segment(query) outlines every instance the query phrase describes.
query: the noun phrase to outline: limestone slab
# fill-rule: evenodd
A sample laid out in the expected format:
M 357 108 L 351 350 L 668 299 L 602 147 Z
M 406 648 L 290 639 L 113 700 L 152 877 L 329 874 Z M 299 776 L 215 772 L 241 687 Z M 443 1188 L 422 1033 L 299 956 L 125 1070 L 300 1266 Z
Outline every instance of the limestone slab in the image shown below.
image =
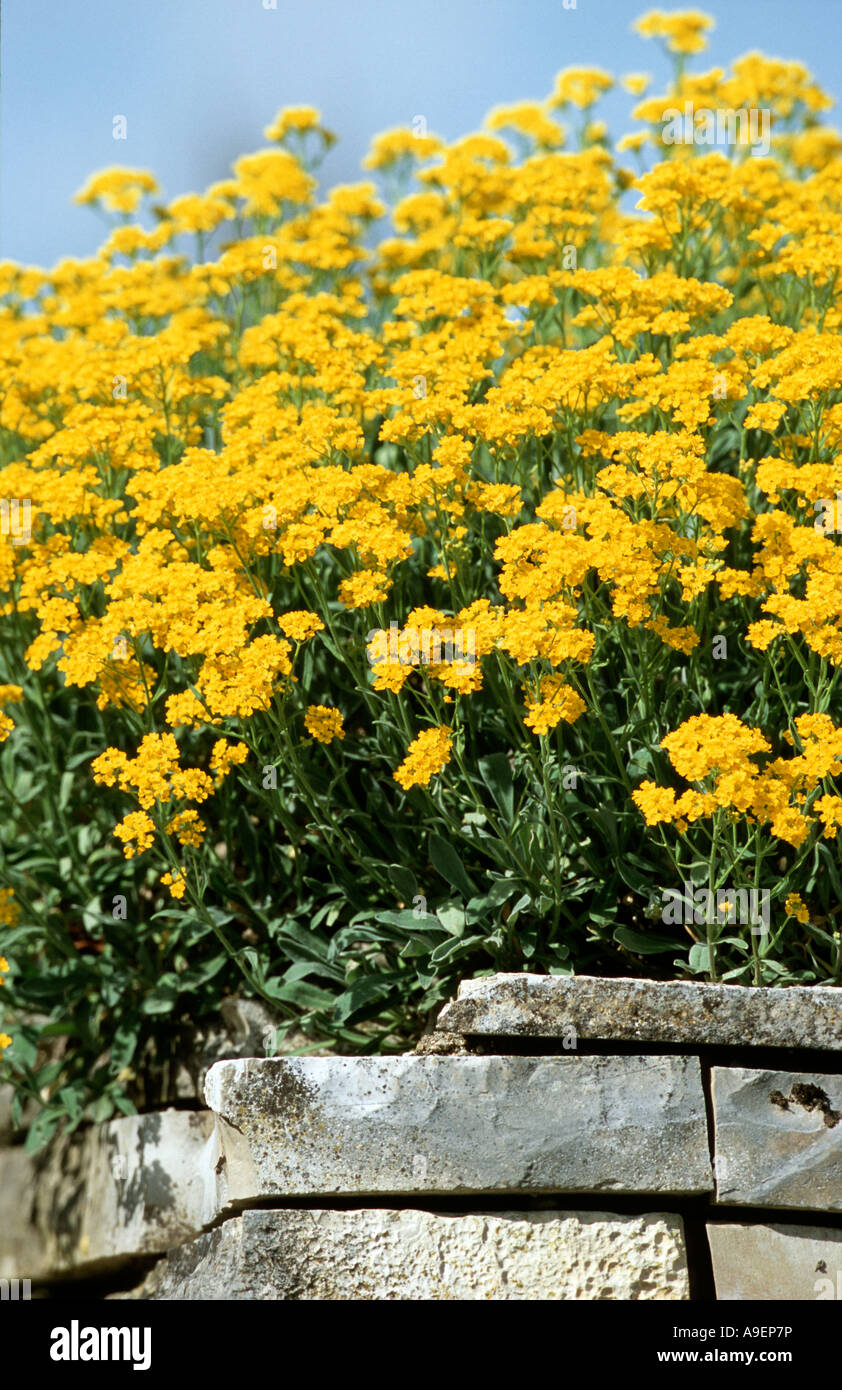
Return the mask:
M 313 1057 L 225 1061 L 213 1066 L 205 1082 L 205 1097 L 217 1117 L 216 1152 L 209 1153 L 210 1180 L 215 1186 L 215 1203 L 204 1212 L 207 1221 L 236 1204 L 285 1196 L 409 1193 L 551 1192 L 700 1193 L 712 1187 L 700 1066 L 695 1057 L 642 1057 L 404 1056 L 355 1058 Z
M 842 1211 L 842 1076 L 727 1068 L 713 1068 L 712 1089 L 715 1136 L 716 1202 L 723 1204 L 738 1204 L 779 1208 Z
M 171 1110 L 123 1117 L 53 1141 L 41 1154 L 29 1155 L 20 1147 L 0 1151 L 0 1277 L 46 1279 L 74 1272 L 95 1273 L 136 1258 L 160 1253 L 200 1231 L 204 1198 L 202 1156 L 212 1132 L 213 1120 L 209 1113 Z
M 637 1216 L 553 1211 L 444 1215 L 418 1209 L 247 1211 L 180 1248 L 157 1265 L 140 1289 L 125 1297 L 160 1300 L 572 1300 L 685 1300 L 690 1296 L 682 1222 L 677 1215 L 654 1213 Z
M 708 1224 L 707 1231 L 712 1259 L 717 1300 L 725 1301 L 825 1301 L 842 1299 L 842 1230 L 779 1224 Z
M 572 1031 L 581 1039 L 835 1050 L 842 1049 L 842 989 L 834 987 L 757 988 L 682 981 L 664 982 L 616 978 L 522 974 L 502 974 L 461 983 L 456 1000 L 443 1007 L 437 1022 L 437 1031 L 468 1035 L 562 1037 Z

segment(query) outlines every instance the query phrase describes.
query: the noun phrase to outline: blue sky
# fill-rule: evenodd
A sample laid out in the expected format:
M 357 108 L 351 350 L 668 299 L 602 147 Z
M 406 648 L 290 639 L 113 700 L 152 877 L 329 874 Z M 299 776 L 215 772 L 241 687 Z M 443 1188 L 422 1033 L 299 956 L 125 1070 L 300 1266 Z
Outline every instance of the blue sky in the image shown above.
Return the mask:
M 476 128 L 489 108 L 498 103 L 546 96 L 560 67 L 592 63 L 616 72 L 644 70 L 663 80 L 668 69 L 657 44 L 637 38 L 629 26 L 649 5 L 643 0 L 577 0 L 576 9 L 565 9 L 561 0 L 277 0 L 276 10 L 264 8 L 273 0 L 3 0 L 0 33 L 0 256 L 49 267 L 64 255 L 89 256 L 104 238 L 105 228 L 92 211 L 72 205 L 72 196 L 93 170 L 117 163 L 153 170 L 167 197 L 200 189 L 225 175 L 236 155 L 265 145 L 261 131 L 281 104 L 315 104 L 342 140 L 322 167 L 325 182 L 355 180 L 371 134 L 425 115 L 429 128 L 449 140 Z M 842 2 L 832 0 L 714 0 L 681 6 L 660 0 L 660 9 L 701 8 L 717 20 L 709 52 L 696 61 L 710 67 L 751 49 L 805 62 L 829 92 L 842 97 Z M 611 96 L 603 112 L 617 136 L 627 129 L 625 96 Z M 112 139 L 113 116 L 126 116 L 128 139 Z

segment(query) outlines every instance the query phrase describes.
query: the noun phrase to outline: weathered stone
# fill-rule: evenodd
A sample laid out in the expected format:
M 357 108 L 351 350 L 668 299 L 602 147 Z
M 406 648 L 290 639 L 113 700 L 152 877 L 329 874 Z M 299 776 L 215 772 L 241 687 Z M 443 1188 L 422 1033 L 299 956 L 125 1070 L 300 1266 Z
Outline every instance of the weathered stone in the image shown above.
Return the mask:
M 413 1051 L 413 1055 L 466 1055 L 468 1051 L 464 1038 L 460 1035 L 433 1031 L 422 1035 Z
M 6 1146 L 11 1141 L 15 1128 L 12 1121 L 12 1113 L 13 1087 L 9 1084 L 2 1084 L 0 1088 L 0 1147 Z
M 121 1117 L 78 1134 L 54 1140 L 42 1154 L 28 1155 L 20 1147 L 0 1151 L 0 1277 L 44 1279 L 74 1271 L 97 1272 L 134 1258 L 162 1252 L 200 1231 L 203 1200 L 200 1158 L 214 1123 L 208 1112 L 169 1111 Z
M 11 1279 L 38 1276 L 48 1267 L 43 1233 L 30 1220 L 35 1199 L 37 1177 L 33 1159 L 20 1147 L 12 1147 L 0 1151 L 0 1278 Z
M 248 1211 L 180 1248 L 158 1264 L 138 1291 L 121 1297 L 161 1300 L 562 1300 L 685 1300 L 690 1297 L 682 1223 L 678 1216 L 658 1213 L 635 1216 L 547 1211 L 453 1216 L 414 1210 L 297 1210 Z
M 805 1074 L 731 1068 L 713 1068 L 712 1087 L 715 1136 L 716 1201 L 720 1203 L 834 1211 L 842 1211 L 842 1076 Z
M 726 1301 L 824 1301 L 842 1299 L 842 1230 L 776 1224 L 770 1225 L 709 1224 L 707 1230 L 712 1258 L 717 1300 Z
M 835 987 L 758 988 L 679 981 L 669 982 L 576 976 L 567 977 L 526 974 L 502 974 L 461 983 L 456 1000 L 443 1007 L 436 1026 L 439 1031 L 469 1035 L 560 1037 L 571 1031 L 579 1038 L 702 1045 L 757 1046 L 834 1050 L 842 1048 L 842 989 Z
M 586 1192 L 699 1193 L 712 1187 L 699 1061 L 692 1057 L 402 1057 L 263 1059 L 221 1062 L 210 1071 L 205 1086 L 206 1103 L 218 1114 L 217 1151 L 208 1155 L 217 1199 L 204 1213 L 209 1222 L 219 1211 L 257 1199 L 318 1194 L 533 1192 Z

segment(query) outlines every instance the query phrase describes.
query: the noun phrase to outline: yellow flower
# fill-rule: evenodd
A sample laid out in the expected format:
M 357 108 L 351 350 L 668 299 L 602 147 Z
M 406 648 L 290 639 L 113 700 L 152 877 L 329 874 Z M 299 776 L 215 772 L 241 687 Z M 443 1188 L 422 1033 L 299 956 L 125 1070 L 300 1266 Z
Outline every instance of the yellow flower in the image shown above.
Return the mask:
M 821 820 L 824 830 L 824 838 L 836 838 L 838 826 L 842 826 L 842 796 L 824 795 L 816 802 L 815 809 Z
M 173 224 L 169 231 L 176 234 L 184 232 L 208 233 L 214 230 L 220 223 L 233 217 L 235 213 L 235 207 L 229 200 L 207 194 L 203 195 L 188 194 L 174 199 L 167 208 L 167 212 Z M 111 241 L 116 241 L 113 234 Z
M 329 744 L 335 739 L 344 739 L 345 734 L 341 712 L 337 708 L 318 705 L 310 705 L 305 716 L 305 728 L 312 737 L 322 743 Z
M 674 53 L 691 54 L 703 51 L 707 45 L 705 32 L 713 27 L 713 18 L 699 11 L 683 11 L 667 12 L 654 9 L 635 21 L 634 28 L 644 37 L 655 37 L 667 39 L 667 48 Z
M 406 158 L 425 159 L 441 150 L 442 144 L 438 137 L 420 131 L 416 134 L 412 129 L 400 128 L 380 134 L 374 138 L 371 149 L 363 161 L 363 167 L 369 169 L 385 169 Z
M 624 152 L 628 150 L 637 151 L 646 143 L 649 137 L 646 131 L 627 133 L 618 140 L 616 147 L 618 152 Z
M 671 627 L 667 620 L 662 614 L 656 618 L 645 622 L 643 626 L 657 634 L 664 643 L 675 650 L 688 654 L 697 648 L 700 640 L 698 635 L 693 629 L 686 626 L 680 627 Z
M 651 79 L 648 73 L 634 72 L 624 75 L 621 79 L 621 84 L 626 91 L 635 96 L 642 96 L 646 90 Z
M 442 771 L 449 761 L 451 755 L 452 731 L 443 725 L 422 731 L 410 744 L 405 760 L 393 775 L 395 781 L 407 791 L 414 786 L 428 786 L 432 777 Z
M 143 811 L 129 813 L 115 828 L 113 834 L 123 842 L 123 851 L 126 858 L 130 859 L 137 854 L 142 854 L 151 847 L 154 842 L 155 830 L 154 824 L 150 817 Z
M 301 167 L 297 160 L 285 150 L 267 150 L 241 157 L 234 166 L 238 194 L 245 200 L 245 211 L 249 214 L 267 214 L 274 217 L 280 212 L 284 204 L 303 205 L 309 203 L 315 182 Z
M 122 790 L 131 791 L 135 794 L 141 807 L 148 809 L 157 801 L 166 802 L 175 797 L 200 801 L 205 800 L 213 792 L 213 783 L 209 775 L 199 769 L 181 769 L 179 765 L 179 750 L 174 736 L 169 733 L 162 734 L 150 733 L 141 740 L 136 758 L 131 760 L 120 750 L 110 748 L 92 761 L 94 780 L 112 786 L 117 782 Z
M 264 129 L 264 138 L 278 142 L 282 141 L 288 133 L 292 131 L 302 134 L 308 131 L 320 129 L 321 115 L 318 109 L 310 106 L 293 106 L 279 109 L 274 121 Z
M 210 760 L 210 767 L 215 779 L 215 785 L 219 786 L 227 775 L 232 766 L 241 765 L 247 760 L 249 753 L 248 747 L 245 743 L 231 744 L 226 738 L 215 741 Z
M 9 703 L 17 703 L 23 700 L 23 691 L 20 686 L 8 684 L 0 686 L 0 706 Z M 4 742 L 14 728 L 14 722 L 5 714 L 0 712 L 0 742 Z
M 384 657 L 383 659 L 372 659 L 373 686 L 375 690 L 380 691 L 388 690 L 396 694 L 401 691 L 411 676 L 413 667 L 411 662 L 391 661 Z M 369 648 L 370 657 L 376 641 Z
M 9 1048 L 12 1044 L 12 1040 L 11 1036 L 4 1032 L 0 1032 L 0 1052 L 1 1052 Z
M 145 194 L 152 194 L 158 192 L 158 183 L 149 172 L 119 167 L 112 167 L 94 174 L 75 196 L 74 201 L 82 204 L 100 202 L 108 211 L 133 212 Z
M 539 687 L 539 698 L 535 700 L 531 699 L 527 701 L 527 713 L 523 722 L 537 734 L 544 735 L 563 721 L 572 724 L 585 712 L 586 706 L 581 697 L 564 680 L 560 675 L 552 674 L 543 678 Z
M 387 597 L 391 584 L 386 576 L 370 570 L 361 570 L 342 582 L 339 587 L 339 599 L 347 608 L 364 608 Z
M 564 133 L 560 125 L 547 115 L 539 103 L 525 102 L 496 108 L 486 118 L 485 124 L 489 130 L 511 129 L 530 138 L 538 145 L 548 148 L 556 148 L 564 143 Z
M 784 906 L 787 915 L 795 917 L 800 923 L 805 924 L 809 921 L 809 910 L 799 894 L 794 892 L 787 895 Z
M 316 633 L 324 629 L 324 624 L 318 615 L 306 610 L 295 610 L 284 613 L 278 620 L 278 624 L 285 635 L 295 641 L 300 642 L 306 641 Z
M 735 715 L 728 714 L 721 716 L 697 715 L 687 720 L 676 730 L 664 738 L 661 745 L 667 752 L 675 770 L 689 781 L 700 781 L 716 769 L 720 774 L 736 771 L 752 774 L 756 771 L 747 761 L 753 754 L 770 751 L 770 744 L 760 732 L 747 726 Z
M 613 78 L 601 69 L 571 67 L 557 73 L 551 104 L 559 106 L 570 104 L 585 109 L 592 105 L 602 94 L 613 86 Z
M 170 893 L 173 898 L 180 899 L 184 897 L 186 890 L 186 882 L 184 876 L 178 871 L 174 874 L 168 871 L 161 877 L 160 881 L 162 885 L 169 887 Z
M 194 809 L 189 808 L 175 815 L 166 825 L 166 830 L 168 834 L 177 836 L 180 845 L 195 848 L 201 847 L 207 827 Z
M 665 821 L 669 822 L 677 817 L 675 792 L 669 788 L 662 788 L 650 781 L 645 781 L 632 792 L 632 799 L 644 816 L 647 825 L 653 826 Z
M 13 891 L 8 888 L 0 888 L 0 925 L 16 926 L 20 916 L 20 910 L 14 899 Z
M 757 428 L 773 433 L 782 418 L 786 413 L 787 407 L 785 403 L 776 401 L 756 402 L 746 414 L 743 423 L 743 428 Z

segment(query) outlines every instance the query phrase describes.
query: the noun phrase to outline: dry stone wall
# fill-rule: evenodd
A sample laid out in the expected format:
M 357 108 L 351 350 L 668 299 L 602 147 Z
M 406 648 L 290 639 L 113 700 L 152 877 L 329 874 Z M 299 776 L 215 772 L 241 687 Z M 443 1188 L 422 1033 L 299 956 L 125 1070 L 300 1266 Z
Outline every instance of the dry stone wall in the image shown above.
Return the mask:
M 348 1299 L 826 1300 L 842 1295 L 842 989 L 749 990 L 741 987 L 515 975 L 467 982 L 416 1054 L 397 1057 L 230 1057 L 203 1068 L 206 1109 L 175 1109 L 119 1119 L 53 1143 L 43 1156 L 28 1156 L 19 1145 L 0 1148 L 0 1280 L 30 1279 L 39 1291 L 97 1280 L 112 1297 L 161 1300 Z

